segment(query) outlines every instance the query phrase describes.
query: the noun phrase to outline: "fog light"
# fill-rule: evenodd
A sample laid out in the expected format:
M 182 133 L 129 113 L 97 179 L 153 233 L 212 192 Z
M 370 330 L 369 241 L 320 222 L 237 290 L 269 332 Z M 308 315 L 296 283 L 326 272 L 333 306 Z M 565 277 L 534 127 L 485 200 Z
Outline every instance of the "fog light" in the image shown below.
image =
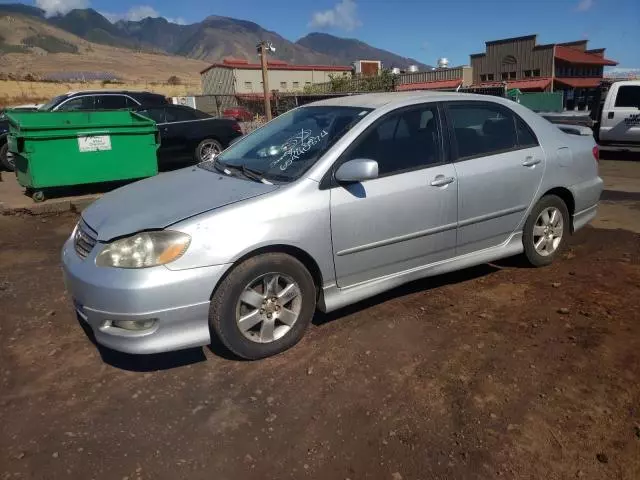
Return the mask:
M 155 325 L 157 319 L 146 319 L 142 320 L 112 320 L 112 326 L 114 327 L 121 328 L 127 330 L 137 331 L 149 329 Z

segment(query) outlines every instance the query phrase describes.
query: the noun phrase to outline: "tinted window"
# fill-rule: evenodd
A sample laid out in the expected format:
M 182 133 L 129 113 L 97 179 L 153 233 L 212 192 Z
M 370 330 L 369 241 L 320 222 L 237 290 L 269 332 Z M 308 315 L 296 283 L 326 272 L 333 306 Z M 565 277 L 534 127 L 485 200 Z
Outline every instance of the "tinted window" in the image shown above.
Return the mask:
M 364 158 L 377 160 L 379 169 L 379 175 L 386 175 L 436 164 L 441 161 L 440 148 L 440 137 L 438 132 L 436 107 L 430 106 L 425 106 L 390 114 L 374 127 L 366 131 L 356 142 L 355 147 L 346 155 L 346 160 Z
M 60 105 L 56 110 L 59 111 L 71 111 L 86 110 L 90 110 L 94 109 L 94 96 L 83 96 L 79 97 L 73 98 Z
M 538 141 L 533 132 L 527 124 L 521 119 L 518 116 L 516 119 L 516 127 L 518 143 L 519 147 L 533 147 L 538 145 Z
M 164 123 L 165 121 L 164 108 L 151 108 L 144 110 L 140 110 L 136 112 L 144 116 L 153 120 L 157 123 Z
M 193 109 L 174 107 L 165 107 L 166 117 L 166 121 L 170 123 L 173 122 L 193 120 L 196 119 Z
M 100 95 L 96 97 L 96 109 L 105 110 L 118 110 L 127 108 L 127 100 L 125 96 L 119 95 Z
M 618 90 L 615 103 L 615 107 L 631 107 L 640 108 L 640 86 L 621 86 Z
M 449 107 L 449 113 L 454 133 L 459 158 L 466 158 L 489 155 L 514 148 L 516 144 L 516 135 L 513 116 L 505 110 L 493 105 L 483 104 L 472 105 L 467 103 L 463 104 L 451 103 Z

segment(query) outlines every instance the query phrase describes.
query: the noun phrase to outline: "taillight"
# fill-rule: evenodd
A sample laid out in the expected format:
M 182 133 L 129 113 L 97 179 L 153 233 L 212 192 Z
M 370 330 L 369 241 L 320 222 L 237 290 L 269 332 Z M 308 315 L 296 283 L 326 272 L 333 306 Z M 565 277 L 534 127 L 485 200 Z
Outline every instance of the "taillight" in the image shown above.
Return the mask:
M 593 155 L 597 163 L 598 161 L 599 163 L 599 146 L 597 145 L 595 145 L 592 150 Z
M 239 133 L 243 133 L 240 124 L 237 122 L 233 122 L 232 127 L 233 130 Z

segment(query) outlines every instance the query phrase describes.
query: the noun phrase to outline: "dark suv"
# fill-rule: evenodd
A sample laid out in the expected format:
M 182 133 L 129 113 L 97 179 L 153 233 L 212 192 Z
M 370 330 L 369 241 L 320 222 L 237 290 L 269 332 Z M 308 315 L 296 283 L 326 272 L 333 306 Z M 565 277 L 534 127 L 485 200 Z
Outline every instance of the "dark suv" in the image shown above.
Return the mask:
M 168 105 L 168 99 L 162 95 L 146 92 L 115 90 L 88 90 L 86 91 L 72 92 L 55 97 L 49 102 L 38 107 L 37 111 L 69 111 L 135 109 Z M 9 128 L 7 119 L 0 116 L 0 164 L 10 171 L 14 170 L 13 162 L 7 156 L 7 136 Z

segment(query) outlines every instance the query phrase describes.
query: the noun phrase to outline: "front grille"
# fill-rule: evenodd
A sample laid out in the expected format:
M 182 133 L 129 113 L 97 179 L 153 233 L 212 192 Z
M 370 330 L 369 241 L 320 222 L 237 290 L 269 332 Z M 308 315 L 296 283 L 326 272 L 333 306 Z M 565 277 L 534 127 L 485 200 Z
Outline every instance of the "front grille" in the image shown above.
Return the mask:
M 82 219 L 77 226 L 74 238 L 74 246 L 77 253 L 83 259 L 87 257 L 97 242 L 97 235 Z

